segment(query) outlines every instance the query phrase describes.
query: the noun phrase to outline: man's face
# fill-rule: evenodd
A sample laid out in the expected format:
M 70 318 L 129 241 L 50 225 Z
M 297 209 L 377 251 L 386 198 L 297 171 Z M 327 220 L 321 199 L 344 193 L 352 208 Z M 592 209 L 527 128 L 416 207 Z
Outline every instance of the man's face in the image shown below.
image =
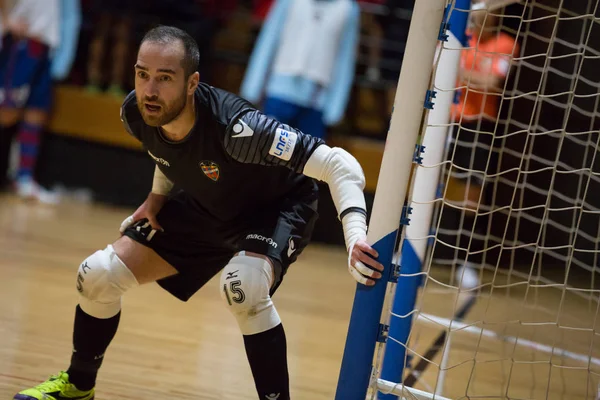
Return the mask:
M 146 124 L 152 126 L 164 126 L 177 118 L 184 108 L 187 100 L 187 80 L 181 62 L 184 56 L 184 48 L 182 43 L 178 41 L 166 45 L 154 42 L 146 41 L 140 47 L 135 68 L 135 88 L 138 107 Z

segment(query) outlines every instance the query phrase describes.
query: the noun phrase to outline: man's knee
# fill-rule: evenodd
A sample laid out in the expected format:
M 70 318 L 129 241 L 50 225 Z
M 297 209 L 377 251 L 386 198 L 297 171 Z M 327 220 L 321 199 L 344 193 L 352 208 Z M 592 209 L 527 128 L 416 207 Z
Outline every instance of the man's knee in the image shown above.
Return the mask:
M 126 291 L 132 287 L 137 286 L 137 282 L 134 276 L 124 263 L 118 257 L 111 245 L 103 250 L 97 251 L 86 259 L 79 267 L 77 277 L 77 289 L 81 296 L 80 301 L 81 308 L 87 313 L 97 318 L 110 318 L 117 314 L 120 310 L 121 304 L 121 297 Z
M 220 288 L 221 296 L 230 311 L 236 319 L 243 335 L 250 335 L 266 331 L 280 324 L 281 320 L 274 306 L 269 293 L 273 280 L 273 269 L 268 261 L 261 258 L 243 255 L 239 255 L 231 259 L 228 265 L 223 269 L 220 280 Z

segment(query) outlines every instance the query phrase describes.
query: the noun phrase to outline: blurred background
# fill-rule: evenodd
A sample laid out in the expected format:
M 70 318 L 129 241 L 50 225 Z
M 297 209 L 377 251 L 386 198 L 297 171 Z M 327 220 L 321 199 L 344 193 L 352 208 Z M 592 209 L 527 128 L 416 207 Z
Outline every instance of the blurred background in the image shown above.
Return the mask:
M 52 96 L 46 123 L 40 128 L 33 162 L 32 182 L 19 186 L 19 150 L 26 154 L 28 150 L 18 146 L 20 134 L 13 120 L 2 124 L 2 159 L 8 159 L 6 153 L 12 148 L 12 163 L 0 166 L 0 177 L 8 168 L 8 178 L 3 185 L 3 191 L 15 191 L 25 197 L 34 197 L 43 203 L 56 203 L 65 195 L 123 206 L 136 206 L 143 201 L 151 185 L 152 161 L 123 129 L 119 117 L 119 108 L 124 97 L 133 87 L 133 67 L 139 42 L 145 32 L 157 24 L 175 25 L 186 30 L 199 42 L 201 56 L 200 75 L 202 81 L 244 96 L 264 110 L 266 105 L 276 117 L 326 139 L 328 143 L 346 148 L 359 159 L 365 170 L 370 203 L 375 187 L 394 94 L 398 78 L 414 0 L 369 0 L 353 2 L 351 10 L 345 14 L 340 40 L 343 45 L 338 54 L 331 55 L 336 65 L 329 87 L 321 87 L 321 99 L 307 104 L 305 100 L 271 95 L 277 88 L 268 72 L 280 44 L 273 39 L 281 35 L 290 1 L 252 0 L 83 0 L 60 3 L 62 10 L 54 16 L 61 27 L 61 52 L 57 52 L 63 76 L 52 76 L 51 85 L 46 85 Z M 343 243 L 339 224 L 329 223 L 337 217 L 325 186 L 320 221 L 315 239 L 335 243 Z M 4 54 L 19 28 L 3 26 Z M 5 54 L 1 61 L 5 67 L 10 64 L 10 54 Z M 49 12 L 38 8 L 28 11 L 33 14 Z M 297 114 L 285 116 L 291 108 Z M 17 0 L 25 4 L 30 0 Z
M 153 169 L 152 160 L 140 150 L 139 144 L 124 131 L 119 118 L 119 108 L 125 95 L 133 88 L 133 66 L 139 41 L 148 29 L 159 24 L 175 25 L 188 31 L 198 41 L 201 53 L 200 80 L 245 97 L 267 113 L 349 151 L 361 162 L 367 179 L 367 202 L 371 206 L 415 0 L 336 0 L 340 5 L 351 4 L 335 15 L 314 14 L 314 18 L 330 18 L 337 45 L 326 56 L 314 57 L 316 70 L 330 68 L 330 77 L 298 95 L 303 78 L 287 80 L 272 69 L 284 47 L 300 48 L 312 39 L 306 28 L 284 41 L 285 27 L 293 22 L 292 7 L 302 2 L 290 0 L 54 0 L 35 6 L 41 0 L 9 0 L 26 18 L 48 18 L 60 29 L 48 52 L 51 77 L 42 79 L 33 72 L 21 78 L 32 82 L 32 98 L 45 98 L 46 116 L 33 113 L 30 121 L 17 121 L 6 115 L 6 107 L 0 107 L 0 178 L 8 174 L 2 189 L 46 203 L 59 203 L 61 196 L 72 195 L 83 200 L 133 207 L 141 203 L 150 188 Z M 497 11 L 500 15 L 489 28 L 494 39 L 503 35 L 516 43 L 513 59 L 499 84 L 503 88 L 504 98 L 489 117 L 478 113 L 472 129 L 483 131 L 497 123 L 496 134 L 502 136 L 490 146 L 502 163 L 496 168 L 507 173 L 489 184 L 488 203 L 501 208 L 512 200 L 511 192 L 502 190 L 503 183 L 511 187 L 517 178 L 506 171 L 518 165 L 524 153 L 533 154 L 539 159 L 554 160 L 558 136 L 551 131 L 563 129 L 592 133 L 599 128 L 597 95 L 599 59 L 587 56 L 579 69 L 582 45 L 593 56 L 600 47 L 597 28 L 588 36 L 588 20 L 571 16 L 598 13 L 589 1 L 546 0 L 512 4 Z M 316 241 L 343 244 L 342 234 L 327 187 L 323 186 L 319 221 L 315 234 Z M 26 27 L 13 22 L 2 27 L 3 45 L 0 68 L 14 68 L 14 37 L 29 35 Z M 561 160 L 577 169 L 581 163 L 583 150 L 561 152 Z M 473 138 L 461 133 L 467 150 L 492 144 L 482 135 Z M 566 175 L 563 185 L 570 198 L 579 197 L 577 183 Z M 550 177 L 532 173 L 528 183 L 537 188 L 548 186 Z M 528 133 L 551 132 L 538 138 L 534 146 L 524 143 Z M 468 204 L 468 190 L 457 184 L 459 204 Z M 506 218 L 497 214 L 498 228 L 497 236 L 502 236 Z M 443 224 L 450 228 L 459 224 L 449 215 Z M 35 50 L 37 41 L 29 38 L 29 54 Z M 527 234 L 527 219 L 518 234 Z M 316 4 L 333 0 L 310 0 Z M 536 223 L 529 232 L 536 235 Z M 565 222 L 573 217 L 565 213 Z M 310 49 L 302 56 L 311 57 Z M 50 12 L 53 4 L 59 11 Z M 482 217 L 480 223 L 491 224 Z

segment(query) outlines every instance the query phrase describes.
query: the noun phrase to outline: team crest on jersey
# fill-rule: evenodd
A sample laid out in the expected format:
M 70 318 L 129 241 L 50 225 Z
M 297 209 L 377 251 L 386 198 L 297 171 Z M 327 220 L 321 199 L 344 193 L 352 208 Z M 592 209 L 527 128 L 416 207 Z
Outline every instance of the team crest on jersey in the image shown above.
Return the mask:
M 220 175 L 220 171 L 218 166 L 215 162 L 211 161 L 200 161 L 199 165 L 205 175 L 209 178 L 214 181 L 218 181 Z

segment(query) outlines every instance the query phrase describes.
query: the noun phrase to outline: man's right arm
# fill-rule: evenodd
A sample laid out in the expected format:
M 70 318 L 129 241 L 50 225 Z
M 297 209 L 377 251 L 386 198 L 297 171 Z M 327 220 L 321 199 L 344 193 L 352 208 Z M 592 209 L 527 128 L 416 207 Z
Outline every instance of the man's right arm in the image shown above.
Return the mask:
M 167 200 L 167 197 L 174 185 L 164 174 L 156 164 L 153 177 L 152 188 L 145 201 L 132 215 L 128 217 L 121 223 L 120 232 L 123 233 L 127 227 L 141 219 L 147 218 L 154 230 L 164 231 L 156 219 L 156 216 Z M 137 108 L 135 91 L 131 91 L 125 99 L 120 109 L 120 118 L 126 131 L 141 142 L 143 141 L 136 127 L 141 117 Z
M 174 185 L 173 182 L 168 179 L 162 172 L 158 166 L 155 166 L 155 170 L 153 180 L 152 193 L 165 196 L 169 194 Z

